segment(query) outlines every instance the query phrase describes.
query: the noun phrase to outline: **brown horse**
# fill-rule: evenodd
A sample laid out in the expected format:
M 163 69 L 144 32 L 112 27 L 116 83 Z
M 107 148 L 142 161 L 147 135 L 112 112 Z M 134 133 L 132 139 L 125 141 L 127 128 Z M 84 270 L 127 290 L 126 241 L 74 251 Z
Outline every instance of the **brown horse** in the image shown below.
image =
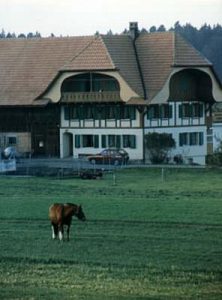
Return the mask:
M 60 240 L 63 240 L 64 236 L 64 225 L 68 226 L 67 227 L 67 239 L 69 242 L 69 235 L 71 222 L 74 215 L 80 220 L 84 221 L 87 219 L 86 218 L 82 209 L 81 205 L 78 206 L 78 205 L 70 203 L 63 204 L 59 203 L 55 203 L 49 207 L 49 218 L 51 222 L 52 228 L 52 239 L 56 239 L 58 235 Z

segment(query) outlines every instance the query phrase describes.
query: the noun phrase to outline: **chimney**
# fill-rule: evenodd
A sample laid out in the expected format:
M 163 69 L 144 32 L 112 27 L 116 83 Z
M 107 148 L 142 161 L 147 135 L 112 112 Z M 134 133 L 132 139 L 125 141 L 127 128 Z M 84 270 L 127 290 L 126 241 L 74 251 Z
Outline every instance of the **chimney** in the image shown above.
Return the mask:
M 129 34 L 134 41 L 138 36 L 139 34 L 138 26 L 138 22 L 130 22 L 129 25 Z

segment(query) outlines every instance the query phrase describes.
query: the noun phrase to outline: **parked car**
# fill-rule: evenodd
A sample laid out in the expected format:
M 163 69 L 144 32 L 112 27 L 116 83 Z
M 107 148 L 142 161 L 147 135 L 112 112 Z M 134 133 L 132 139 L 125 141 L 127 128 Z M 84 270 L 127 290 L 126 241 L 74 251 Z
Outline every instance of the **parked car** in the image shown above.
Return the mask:
M 129 155 L 128 154 L 124 149 L 108 148 L 109 149 L 105 149 L 99 153 L 95 155 L 88 156 L 88 160 L 93 164 L 115 164 L 113 165 L 125 164 L 127 163 L 129 159 Z

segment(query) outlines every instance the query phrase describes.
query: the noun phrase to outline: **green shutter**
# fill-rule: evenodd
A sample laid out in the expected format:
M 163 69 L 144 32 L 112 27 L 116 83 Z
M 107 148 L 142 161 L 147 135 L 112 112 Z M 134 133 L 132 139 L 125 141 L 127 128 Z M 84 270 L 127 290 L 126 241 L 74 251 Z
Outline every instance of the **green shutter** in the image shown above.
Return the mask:
M 147 112 L 147 120 L 152 118 L 152 114 L 151 113 L 152 111 L 152 107 L 148 107 Z
M 180 104 L 179 107 L 179 118 L 180 118 L 184 117 L 182 115 L 182 104 Z
M 79 118 L 80 120 L 84 119 L 84 106 L 80 105 L 79 107 L 78 105 L 79 114 Z
M 94 120 L 98 120 L 99 119 L 98 106 L 94 106 L 93 109 L 93 116 Z
M 130 138 L 130 147 L 134 149 L 136 148 L 136 136 L 135 135 L 131 135 Z
M 136 110 L 135 106 L 132 106 L 131 111 L 131 120 L 135 120 L 136 118 Z
M 82 136 L 78 135 L 75 135 L 75 148 L 80 148 L 80 137 Z
M 65 106 L 64 109 L 64 118 L 65 120 L 69 120 L 70 118 L 70 110 L 68 106 Z
M 116 118 L 117 120 L 121 119 L 121 109 L 119 105 L 117 106 L 116 107 Z
M 172 105 L 169 105 L 169 118 L 172 118 Z
M 126 139 L 127 136 L 126 135 L 122 135 L 123 147 L 124 148 L 128 147 L 127 146 L 127 137 Z
M 188 117 L 191 117 L 189 118 L 193 117 L 194 113 L 194 108 L 192 104 L 189 104 L 188 108 L 189 106 L 189 113 Z
M 204 139 L 203 141 L 204 136 L 203 138 L 203 132 L 199 132 L 199 145 L 203 145 L 204 143 Z
M 102 135 L 102 148 L 106 148 L 106 135 Z
M 99 135 L 94 135 L 94 148 L 99 148 Z
M 116 146 L 117 148 L 121 148 L 121 136 L 120 135 L 116 135 Z
M 203 117 L 203 105 L 201 102 L 199 105 L 199 117 Z

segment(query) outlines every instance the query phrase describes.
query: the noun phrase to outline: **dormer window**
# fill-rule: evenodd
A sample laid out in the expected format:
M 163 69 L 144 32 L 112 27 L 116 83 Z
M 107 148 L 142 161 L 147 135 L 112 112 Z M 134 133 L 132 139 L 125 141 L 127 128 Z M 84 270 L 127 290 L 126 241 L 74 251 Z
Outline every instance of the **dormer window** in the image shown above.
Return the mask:
M 81 74 L 67 78 L 63 83 L 61 88 L 61 92 L 70 92 L 74 93 L 87 92 L 106 92 L 119 91 L 120 89 L 118 81 L 114 78 L 110 76 L 102 74 L 96 73 L 83 73 L 85 74 Z

